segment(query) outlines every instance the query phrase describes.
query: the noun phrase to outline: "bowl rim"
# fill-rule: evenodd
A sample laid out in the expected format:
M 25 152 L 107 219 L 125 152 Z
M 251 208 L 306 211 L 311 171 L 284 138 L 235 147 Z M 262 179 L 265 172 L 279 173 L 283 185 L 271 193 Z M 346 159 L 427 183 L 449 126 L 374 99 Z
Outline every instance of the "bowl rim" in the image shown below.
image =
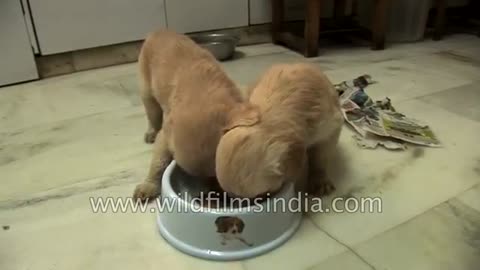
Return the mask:
M 166 193 L 168 196 L 173 197 L 173 199 L 187 205 L 189 209 L 193 209 L 193 203 L 185 198 L 180 197 L 174 190 L 171 183 L 171 176 L 174 170 L 177 166 L 176 160 L 172 160 L 165 170 L 162 177 L 162 193 Z M 228 207 L 220 208 L 212 208 L 201 206 L 200 205 L 201 213 L 218 214 L 224 214 L 227 212 L 239 214 L 246 213 L 256 213 L 255 210 L 256 204 L 252 205 L 250 204 L 246 206 L 235 208 Z M 281 189 L 272 196 L 273 199 L 278 198 L 284 198 L 285 196 L 280 195 L 286 194 L 292 187 L 293 183 L 288 183 L 283 185 Z M 268 198 L 260 204 L 265 206 L 269 200 Z
M 194 34 L 190 35 L 190 39 L 191 39 L 195 42 L 201 44 L 213 42 L 224 43 L 228 42 L 232 43 L 236 46 L 239 43 L 240 39 L 237 35 L 226 34 L 220 33 L 207 34 L 203 34 L 199 33 L 201 34 Z
M 202 45 L 230 45 L 229 42 L 215 41 L 207 41 L 205 42 L 200 42 L 197 44 Z
M 235 39 L 237 40 L 240 39 L 237 35 L 226 33 L 194 33 L 189 36 L 191 37 L 223 37 Z

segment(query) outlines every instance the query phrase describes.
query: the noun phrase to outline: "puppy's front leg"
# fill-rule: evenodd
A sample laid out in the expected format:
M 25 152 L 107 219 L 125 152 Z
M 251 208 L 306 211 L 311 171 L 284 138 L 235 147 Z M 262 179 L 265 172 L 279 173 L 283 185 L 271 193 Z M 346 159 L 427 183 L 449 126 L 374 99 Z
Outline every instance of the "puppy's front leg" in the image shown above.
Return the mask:
M 144 139 L 146 143 L 153 144 L 156 139 L 157 134 L 162 127 L 163 117 L 163 112 L 161 107 L 158 103 L 153 96 L 146 95 L 142 97 L 142 101 L 147 115 L 148 123 L 148 128 L 145 134 Z
M 310 197 L 308 193 L 310 192 L 309 185 L 308 187 L 309 181 L 309 162 L 308 157 L 306 151 L 305 151 L 302 164 L 299 166 L 299 170 L 297 175 L 296 175 L 294 179 L 296 180 L 295 186 L 297 194 L 298 195 L 300 200 L 300 204 L 299 206 L 302 210 L 302 212 L 306 213 L 307 211 L 305 200 L 309 198 Z
M 227 244 L 227 240 L 225 235 L 223 233 L 221 236 L 221 243 L 222 245 L 226 245 Z
M 301 196 L 304 196 L 308 191 L 307 187 L 308 185 L 308 170 L 309 166 L 307 153 L 306 150 L 303 150 L 301 156 L 294 156 L 296 162 L 289 165 L 294 165 L 289 168 L 287 175 L 289 179 L 294 179 L 295 183 L 296 192 L 300 193 Z
M 236 236 L 237 240 L 241 241 L 242 243 L 250 247 L 251 247 L 253 246 L 254 245 L 248 242 L 244 239 L 242 237 Z
M 133 196 L 135 200 L 139 199 L 143 201 L 156 198 L 159 195 L 161 186 L 161 178 L 165 170 L 172 160 L 172 155 L 169 149 L 167 139 L 165 135 L 164 128 L 158 132 L 154 143 L 153 156 L 151 162 L 149 173 L 146 180 L 135 188 L 134 194 Z
M 341 131 L 341 126 L 336 130 L 334 131 L 330 137 L 314 145 L 309 151 L 308 155 L 309 163 L 309 167 L 308 188 L 311 193 L 319 196 L 328 195 L 334 191 L 335 187 L 332 182 L 330 178 L 330 172 L 329 172 L 332 159 L 335 155 L 339 138 Z
M 310 194 L 317 196 L 324 196 L 328 195 L 335 190 L 335 188 L 327 172 L 328 162 L 328 150 L 326 149 L 324 144 L 320 145 L 315 145 L 311 150 L 309 154 L 310 167 L 307 186 L 307 189 Z

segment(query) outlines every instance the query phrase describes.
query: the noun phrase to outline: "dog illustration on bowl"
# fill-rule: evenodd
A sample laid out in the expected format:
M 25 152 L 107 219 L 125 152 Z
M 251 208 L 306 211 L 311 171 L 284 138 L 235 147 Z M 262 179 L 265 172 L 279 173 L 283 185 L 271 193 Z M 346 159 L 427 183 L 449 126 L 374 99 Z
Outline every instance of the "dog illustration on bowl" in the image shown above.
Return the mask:
M 226 245 L 228 241 L 238 240 L 250 247 L 254 245 L 246 241 L 241 235 L 245 227 L 245 223 L 240 218 L 232 216 L 221 216 L 216 219 L 215 222 L 216 227 L 222 238 L 221 243 L 222 245 Z

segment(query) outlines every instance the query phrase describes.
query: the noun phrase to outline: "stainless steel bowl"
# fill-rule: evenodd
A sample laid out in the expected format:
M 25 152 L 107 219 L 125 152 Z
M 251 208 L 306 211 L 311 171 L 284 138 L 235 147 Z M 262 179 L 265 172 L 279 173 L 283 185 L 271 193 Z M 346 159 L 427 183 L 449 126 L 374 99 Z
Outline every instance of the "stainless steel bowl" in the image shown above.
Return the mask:
M 225 34 L 197 34 L 190 37 L 198 44 L 204 48 L 208 50 L 220 61 L 230 59 L 234 55 L 235 49 L 239 41 L 239 38 L 233 35 Z

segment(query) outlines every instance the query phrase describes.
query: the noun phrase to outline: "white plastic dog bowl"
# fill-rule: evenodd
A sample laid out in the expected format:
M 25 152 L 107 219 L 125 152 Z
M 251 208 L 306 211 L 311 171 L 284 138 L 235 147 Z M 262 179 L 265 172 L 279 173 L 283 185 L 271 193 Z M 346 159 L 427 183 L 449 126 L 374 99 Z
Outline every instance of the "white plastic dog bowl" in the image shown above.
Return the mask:
M 206 184 L 202 181 L 194 178 L 186 173 L 173 161 L 165 171 L 162 181 L 162 193 L 158 203 L 163 204 L 163 211 L 158 212 L 157 221 L 161 235 L 173 246 L 184 253 L 205 259 L 225 261 L 230 260 L 239 260 L 249 258 L 263 254 L 281 245 L 295 233 L 301 222 L 302 214 L 298 206 L 299 201 L 295 197 L 295 192 L 292 185 L 287 185 L 279 192 L 260 203 L 259 201 L 243 207 L 228 207 L 222 208 L 203 206 L 196 203 L 194 198 L 204 192 L 208 192 Z

